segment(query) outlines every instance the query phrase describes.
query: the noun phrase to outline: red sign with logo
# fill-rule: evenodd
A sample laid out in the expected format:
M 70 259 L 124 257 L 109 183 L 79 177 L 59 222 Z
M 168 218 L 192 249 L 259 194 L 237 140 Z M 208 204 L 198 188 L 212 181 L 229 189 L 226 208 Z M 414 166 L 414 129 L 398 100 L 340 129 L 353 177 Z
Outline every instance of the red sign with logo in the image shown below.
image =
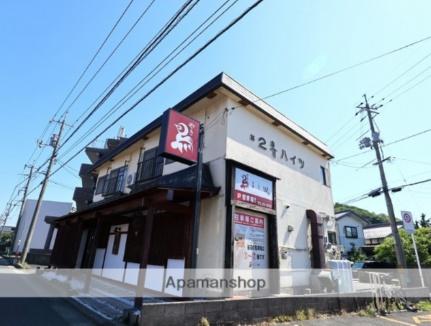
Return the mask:
M 233 199 L 237 201 L 246 203 L 266 208 L 273 209 L 274 205 L 273 200 L 273 181 L 271 180 L 257 175 L 240 168 L 235 168 L 235 182 L 233 192 Z
M 171 109 L 163 113 L 159 154 L 162 156 L 167 157 L 180 162 L 188 164 L 192 164 L 196 163 L 198 159 L 199 135 L 200 122 Z

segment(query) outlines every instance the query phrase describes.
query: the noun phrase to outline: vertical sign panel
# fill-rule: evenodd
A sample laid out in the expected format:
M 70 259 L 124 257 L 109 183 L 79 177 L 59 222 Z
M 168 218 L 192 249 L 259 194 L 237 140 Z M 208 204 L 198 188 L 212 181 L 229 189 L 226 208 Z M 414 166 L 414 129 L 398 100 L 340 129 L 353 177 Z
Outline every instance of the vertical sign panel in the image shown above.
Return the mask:
M 272 209 L 274 207 L 273 202 L 273 184 L 272 180 L 262 177 L 239 168 L 235 168 L 235 182 L 233 194 L 233 199 L 240 202 L 243 202 L 258 206 Z
M 410 234 L 414 233 L 415 229 L 414 224 L 412 213 L 408 211 L 401 211 L 402 218 L 403 222 L 404 228 L 408 234 Z
M 253 214 L 240 212 L 234 212 L 234 268 L 239 269 L 262 268 L 268 268 L 269 264 L 268 255 L 268 241 L 267 236 L 268 232 L 267 223 L 267 218 L 262 216 L 257 216 Z
M 200 122 L 173 110 L 168 110 L 163 114 L 162 121 L 161 136 L 160 140 L 159 155 L 187 164 L 195 164 L 198 159 L 199 135 L 199 130 Z

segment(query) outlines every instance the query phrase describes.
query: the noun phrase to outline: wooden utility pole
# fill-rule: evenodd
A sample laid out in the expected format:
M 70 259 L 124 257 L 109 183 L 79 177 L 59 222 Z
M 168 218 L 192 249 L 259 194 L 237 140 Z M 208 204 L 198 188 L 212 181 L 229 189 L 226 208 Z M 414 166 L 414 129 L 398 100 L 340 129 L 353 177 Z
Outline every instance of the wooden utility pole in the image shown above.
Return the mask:
M 54 134 L 51 138 L 51 141 L 49 145 L 53 148 L 51 156 L 49 160 L 47 169 L 44 180 L 42 181 L 42 185 L 36 205 L 33 214 L 31 222 L 27 236 L 25 242 L 22 254 L 19 261 L 19 265 L 23 266 L 26 260 L 30 247 L 31 242 L 34 232 L 38 216 L 48 181 L 50 176 L 51 170 L 57 155 L 57 151 L 60 139 L 64 128 L 65 120 L 63 119 L 60 123 L 60 129 L 58 135 Z
M 33 165 L 27 166 L 27 165 L 25 166 L 30 168 L 27 181 L 23 191 L 23 197 L 21 203 L 20 211 L 18 217 L 17 223 L 15 229 L 14 235 L 11 244 L 11 248 L 12 252 L 15 246 L 15 242 L 17 239 L 17 232 L 18 232 L 24 208 L 25 202 L 27 198 L 28 189 L 31 181 L 34 167 Z
M 361 110 L 357 113 L 365 111 L 367 115 L 370 127 L 372 139 L 366 138 L 362 139 L 360 144 L 361 148 L 370 147 L 374 149 L 375 151 L 377 162 L 379 169 L 382 186 L 382 191 L 384 195 L 393 237 L 395 241 L 395 251 L 398 268 L 406 268 L 406 262 L 401 240 L 397 226 L 392 201 L 390 196 L 383 164 L 380 146 L 381 141 L 379 133 L 376 132 L 373 118 L 373 114 L 377 114 L 376 110 L 381 106 L 375 108 L 375 105 L 370 106 L 366 95 L 364 95 L 364 103 L 362 103 L 357 107 Z

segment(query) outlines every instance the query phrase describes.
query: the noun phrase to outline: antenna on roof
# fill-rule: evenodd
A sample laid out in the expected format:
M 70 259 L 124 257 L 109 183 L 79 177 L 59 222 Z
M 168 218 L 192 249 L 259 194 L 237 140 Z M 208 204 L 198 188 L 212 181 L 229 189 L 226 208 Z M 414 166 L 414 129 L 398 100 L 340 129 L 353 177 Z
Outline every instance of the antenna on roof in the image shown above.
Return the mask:
M 119 129 L 117 136 L 117 139 L 125 138 L 126 136 L 125 132 L 125 128 L 121 126 Z

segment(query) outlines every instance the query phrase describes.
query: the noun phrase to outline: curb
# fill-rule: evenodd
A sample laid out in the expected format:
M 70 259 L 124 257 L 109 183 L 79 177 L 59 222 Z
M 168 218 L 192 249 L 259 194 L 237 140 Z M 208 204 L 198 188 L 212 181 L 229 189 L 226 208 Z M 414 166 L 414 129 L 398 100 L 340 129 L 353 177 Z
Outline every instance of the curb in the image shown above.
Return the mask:
M 80 301 L 78 297 L 71 297 L 69 298 L 65 298 L 67 302 L 87 317 L 89 318 L 98 325 L 111 325 L 109 326 L 118 325 L 124 325 L 126 324 L 108 318 L 104 316 Z
M 58 299 L 63 299 L 76 309 L 78 311 L 91 320 L 97 325 L 111 325 L 109 326 L 118 325 L 127 325 L 118 320 L 110 319 L 109 317 L 105 316 L 99 312 L 82 302 L 79 297 L 61 297 Z M 55 287 L 55 285 L 51 282 L 46 282 L 48 286 Z

